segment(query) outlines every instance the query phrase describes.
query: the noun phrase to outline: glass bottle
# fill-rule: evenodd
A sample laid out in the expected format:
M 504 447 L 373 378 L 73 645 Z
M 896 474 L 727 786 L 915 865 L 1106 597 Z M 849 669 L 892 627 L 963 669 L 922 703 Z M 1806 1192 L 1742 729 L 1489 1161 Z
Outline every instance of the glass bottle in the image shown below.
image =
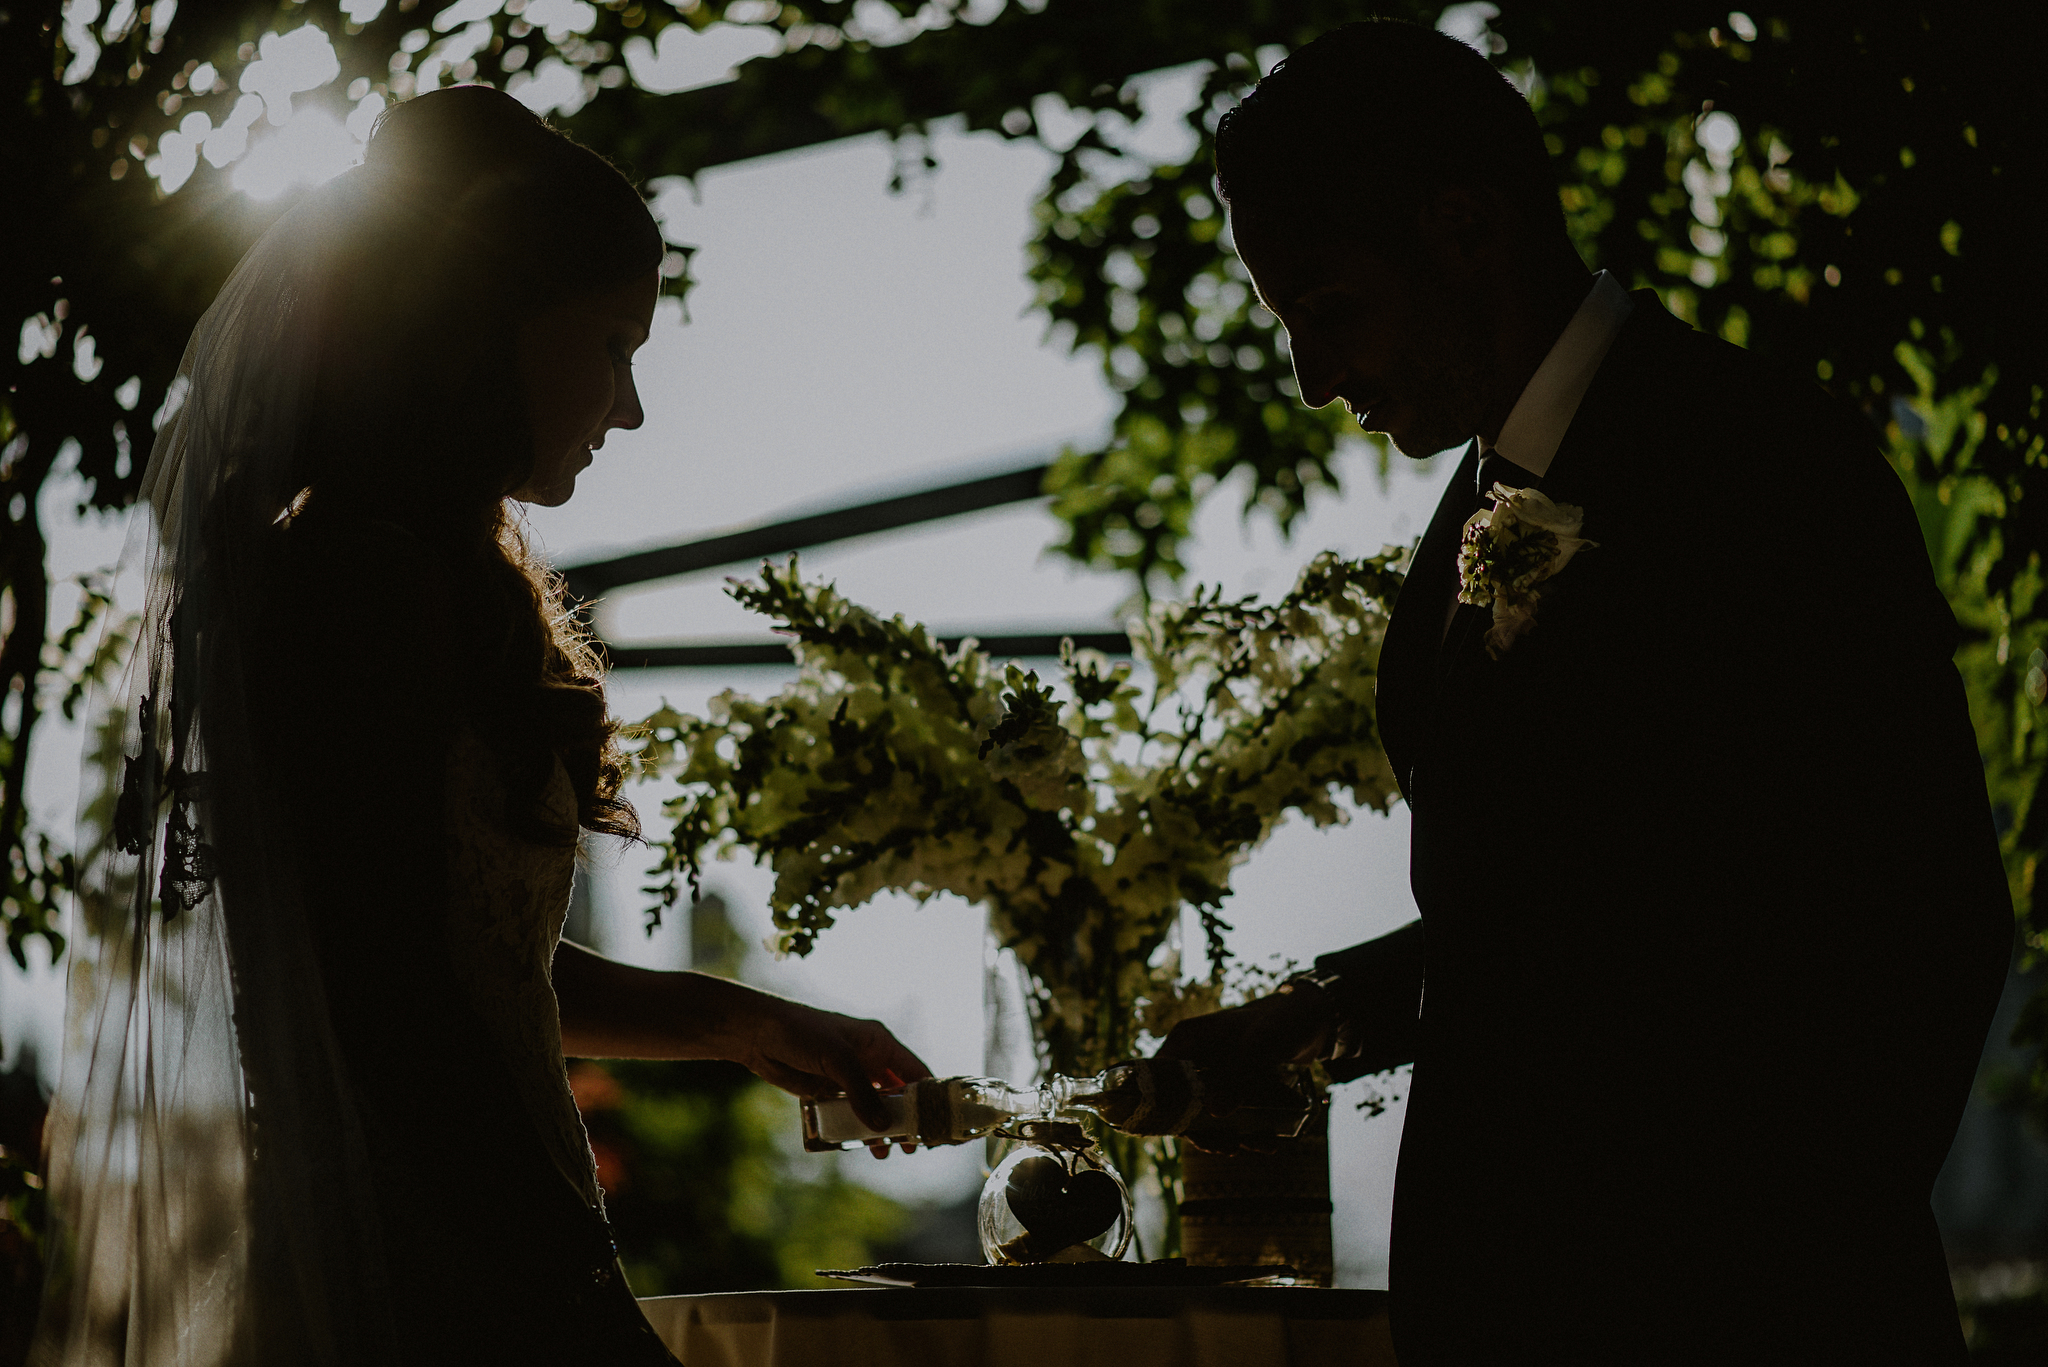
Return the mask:
M 1112 1128 L 1126 1134 L 1142 1136 L 1181 1135 L 1254 1138 L 1292 1138 L 1299 1133 L 1316 1108 L 1316 1097 L 1302 1081 L 1281 1073 L 1233 1082 L 1233 1107 L 1221 1117 L 1208 1113 L 1209 1087 L 1204 1071 L 1190 1061 L 1146 1059 L 1119 1063 L 1090 1079 L 1053 1078 L 1048 1084 L 1057 1112 L 1091 1111 Z
M 1019 1088 L 999 1079 L 973 1077 L 922 1079 L 900 1092 L 881 1096 L 889 1112 L 888 1124 L 879 1131 L 856 1115 L 844 1094 L 804 1100 L 802 1110 L 805 1149 L 816 1152 L 849 1148 L 872 1142 L 912 1142 L 925 1145 L 957 1144 L 984 1136 L 1010 1120 L 1046 1115 L 1049 1098 L 1044 1088 Z
M 1009 1121 L 1090 1111 L 1111 1127 L 1127 1134 L 1290 1138 L 1298 1134 L 1318 1105 L 1311 1089 L 1281 1074 L 1233 1087 L 1238 1103 L 1222 1118 L 1207 1114 L 1207 1085 L 1202 1071 L 1189 1061 L 1145 1059 L 1116 1064 L 1091 1078 L 1054 1075 L 1039 1087 L 1018 1087 L 999 1079 L 967 1077 L 922 1080 L 881 1099 L 891 1112 L 887 1126 L 878 1131 L 857 1117 L 843 1094 L 803 1102 L 805 1148 L 820 1152 L 880 1141 L 955 1144 L 984 1136 Z

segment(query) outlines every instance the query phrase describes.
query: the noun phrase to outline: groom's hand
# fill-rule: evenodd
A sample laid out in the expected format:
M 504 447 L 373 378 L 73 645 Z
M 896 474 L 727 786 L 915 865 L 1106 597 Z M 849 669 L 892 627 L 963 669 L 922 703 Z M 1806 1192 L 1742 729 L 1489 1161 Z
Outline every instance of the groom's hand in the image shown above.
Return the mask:
M 1192 1061 L 1203 1071 L 1209 1115 L 1226 1117 L 1251 1094 L 1269 1088 L 1279 1069 L 1303 1065 L 1326 1056 L 1333 1046 L 1339 1022 L 1336 1007 L 1322 987 L 1298 978 L 1271 994 L 1240 1006 L 1184 1020 L 1174 1027 L 1154 1057 Z
M 1282 1068 L 1304 1065 L 1330 1054 L 1339 1024 L 1336 1006 L 1322 987 L 1298 978 L 1267 996 L 1240 1006 L 1181 1021 L 1170 1033 L 1154 1057 L 1190 1061 L 1203 1071 L 1206 1113 L 1211 1119 L 1224 1120 L 1241 1105 L 1270 1095 Z M 1197 1121 L 1183 1137 L 1203 1150 L 1234 1155 L 1269 1152 L 1278 1141 L 1234 1134 L 1228 1126 L 1210 1126 Z
M 1280 1067 L 1303 1065 L 1325 1056 L 1331 1047 L 1339 1024 L 1336 1009 L 1324 989 L 1307 980 L 1294 980 L 1269 995 L 1241 1006 L 1183 1020 L 1171 1031 L 1155 1056 L 1162 1059 L 1184 1059 L 1223 1079 L 1270 1075 Z

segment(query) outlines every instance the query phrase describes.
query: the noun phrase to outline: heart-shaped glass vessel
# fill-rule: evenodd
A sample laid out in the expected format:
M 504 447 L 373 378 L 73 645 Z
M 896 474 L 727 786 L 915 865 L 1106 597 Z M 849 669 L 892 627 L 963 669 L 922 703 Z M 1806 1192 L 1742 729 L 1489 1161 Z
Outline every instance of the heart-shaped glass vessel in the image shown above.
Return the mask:
M 999 1164 L 985 1183 L 978 1205 L 978 1225 L 984 1256 L 991 1265 L 1121 1259 L 1131 1240 L 1134 1204 L 1122 1178 L 1098 1149 L 1051 1148 L 1023 1142 Z

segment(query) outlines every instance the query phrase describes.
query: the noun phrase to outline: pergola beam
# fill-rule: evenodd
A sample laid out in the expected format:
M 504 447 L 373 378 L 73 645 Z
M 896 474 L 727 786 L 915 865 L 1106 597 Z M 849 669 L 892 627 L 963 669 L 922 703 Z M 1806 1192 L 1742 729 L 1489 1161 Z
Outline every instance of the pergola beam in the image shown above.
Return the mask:
M 1040 497 L 1048 465 L 1040 464 L 1000 474 L 871 501 L 831 511 L 728 532 L 675 545 L 563 568 L 562 573 L 572 596 L 588 602 L 613 589 L 764 558 Z M 712 640 L 634 644 L 602 643 L 613 670 L 789 664 L 791 647 L 784 642 Z M 1114 655 L 1129 655 L 1130 645 L 1124 632 L 1091 627 L 1065 632 L 963 634 L 940 638 L 949 650 L 971 635 L 990 656 L 1013 658 L 1058 657 L 1064 642 Z
M 750 561 L 971 512 L 1039 498 L 1049 465 L 1040 465 L 764 525 L 743 528 L 688 542 L 567 567 L 561 571 L 573 596 L 588 600 L 616 588 Z
M 788 642 L 705 641 L 635 645 L 604 644 L 612 669 L 637 669 L 785 665 L 792 663 L 791 648 Z M 1064 642 L 1070 640 L 1077 649 L 1095 650 L 1111 656 L 1130 656 L 1129 638 L 1123 633 L 1094 630 L 1062 633 L 942 637 L 939 642 L 949 650 L 956 649 L 962 640 L 973 639 L 984 653 L 996 659 L 1025 658 L 1058 658 Z

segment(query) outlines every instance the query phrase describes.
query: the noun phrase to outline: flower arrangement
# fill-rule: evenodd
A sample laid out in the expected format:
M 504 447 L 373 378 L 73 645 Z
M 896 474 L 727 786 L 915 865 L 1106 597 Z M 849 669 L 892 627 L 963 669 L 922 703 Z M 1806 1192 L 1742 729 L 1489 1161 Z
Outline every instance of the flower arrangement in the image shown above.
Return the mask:
M 795 559 L 729 591 L 792 636 L 799 677 L 770 699 L 721 693 L 701 719 L 664 707 L 635 728 L 640 773 L 680 780 L 650 888 L 653 921 L 689 887 L 694 897 L 707 859 L 745 851 L 774 869 L 773 914 L 782 951 L 804 955 L 837 915 L 891 889 L 925 900 L 945 892 L 988 908 L 993 936 L 1021 962 L 1041 1063 L 1060 1072 L 1085 1075 L 1134 1052 L 1140 1032 L 1161 1036 L 1180 1015 L 1216 1005 L 1228 956 L 1220 911 L 1234 870 L 1290 810 L 1323 827 L 1349 819 L 1336 797 L 1385 813 L 1398 793 L 1374 724 L 1375 669 L 1387 611 L 1402 582 L 1399 551 L 1354 561 L 1320 554 L 1277 604 L 1201 591 L 1185 602 L 1155 604 L 1130 635 L 1150 688 L 1140 689 L 1132 665 L 1070 648 L 1062 655 L 1060 691 L 1014 664 L 998 665 L 968 641 L 949 652 L 923 626 L 869 612 L 825 584 L 803 582 Z M 1183 984 L 1177 955 L 1161 952 L 1185 907 L 1197 909 L 1211 951 L 1206 979 Z
M 1495 484 L 1491 494 L 1494 506 L 1475 513 L 1464 525 L 1458 557 L 1461 603 L 1493 608 L 1493 621 L 1484 640 L 1490 657 L 1498 660 L 1533 625 L 1545 582 L 1562 570 L 1579 551 L 1597 544 L 1578 536 L 1583 524 L 1583 509 L 1556 503 L 1538 490 Z

